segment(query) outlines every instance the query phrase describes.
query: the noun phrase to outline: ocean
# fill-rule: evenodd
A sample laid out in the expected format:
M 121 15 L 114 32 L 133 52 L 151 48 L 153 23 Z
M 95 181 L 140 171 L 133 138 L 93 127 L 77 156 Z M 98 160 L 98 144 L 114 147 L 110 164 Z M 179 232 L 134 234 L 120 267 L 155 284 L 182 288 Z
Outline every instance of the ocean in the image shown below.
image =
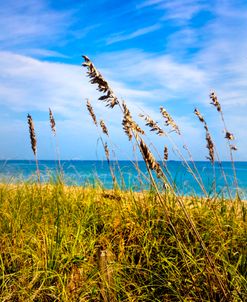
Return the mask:
M 108 189 L 113 188 L 113 181 L 107 161 L 90 161 L 64 160 L 60 163 L 64 182 L 68 185 L 78 185 L 83 186 L 90 185 L 94 186 L 101 185 Z M 222 162 L 220 166 L 216 161 L 214 169 L 209 161 L 198 161 L 194 163 L 200 175 L 205 188 L 210 195 L 216 193 L 220 195 L 228 196 L 230 192 L 234 196 L 236 192 L 236 184 L 231 162 Z M 137 161 L 140 173 L 138 173 L 134 165 L 131 161 L 111 161 L 110 164 L 113 170 L 119 185 L 121 189 L 130 189 L 136 191 L 145 190 L 150 189 L 149 178 L 144 161 Z M 7 160 L 9 161 L 0 160 L 0 182 L 14 183 L 24 181 L 32 182 L 37 181 L 35 161 L 27 160 Z M 176 187 L 178 194 L 185 195 L 203 195 L 202 191 L 195 179 L 181 161 L 167 161 L 167 168 L 169 175 L 169 179 Z M 49 160 L 39 160 L 39 166 L 42 182 L 52 181 L 56 181 L 59 170 L 59 166 L 57 161 Z M 236 173 L 238 186 L 241 197 L 247 199 L 247 162 L 235 162 Z M 156 179 L 159 186 L 163 186 L 162 182 Z M 189 162 L 189 166 L 193 169 L 193 163 Z M 222 170 L 224 171 L 225 177 L 223 175 Z

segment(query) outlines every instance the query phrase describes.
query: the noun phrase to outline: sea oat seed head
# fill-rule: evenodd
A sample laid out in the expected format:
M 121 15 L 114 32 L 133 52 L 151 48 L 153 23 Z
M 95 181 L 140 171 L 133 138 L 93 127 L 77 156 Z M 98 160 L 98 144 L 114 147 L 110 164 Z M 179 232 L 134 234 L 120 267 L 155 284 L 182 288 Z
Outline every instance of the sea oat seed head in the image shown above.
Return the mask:
M 230 145 L 231 150 L 236 151 L 238 150 L 236 146 L 234 145 Z
M 221 106 L 219 102 L 215 92 L 213 91 L 212 91 L 209 96 L 210 96 L 211 101 L 212 100 L 211 104 L 215 106 L 218 112 L 221 112 Z
M 49 109 L 49 116 L 51 129 L 55 136 L 56 132 L 56 130 L 55 126 L 56 126 L 55 120 L 52 112 L 50 108 Z
M 150 116 L 146 116 L 142 114 L 139 114 L 139 115 L 142 119 L 143 117 L 146 122 L 146 124 L 145 125 L 150 127 L 152 129 L 149 131 L 153 131 L 157 133 L 156 134 L 160 136 L 165 135 L 165 132 L 159 127 L 158 123 L 153 120 Z
M 109 163 L 109 151 L 107 143 L 104 144 L 104 149 L 107 160 Z
M 86 105 L 90 115 L 95 125 L 97 126 L 97 122 L 96 115 L 94 113 L 93 107 L 91 105 L 89 101 L 90 100 L 87 100 L 87 104 Z
M 195 108 L 194 112 L 198 117 L 199 119 L 202 123 L 206 123 L 205 122 L 203 117 L 197 108 Z
M 203 123 L 205 131 L 206 131 L 206 140 L 207 144 L 206 146 L 209 151 L 209 156 L 207 157 L 206 158 L 210 160 L 213 165 L 215 159 L 214 154 L 214 145 L 210 134 L 209 131 L 207 124 L 205 120 L 197 108 L 195 108 L 194 112 L 201 122 Z
M 164 161 L 167 161 L 168 159 L 168 147 L 166 146 L 164 146 Z
M 161 168 L 159 164 L 155 159 L 153 155 L 145 143 L 141 138 L 140 140 L 140 148 L 143 158 L 147 164 L 150 169 L 155 171 L 158 178 L 159 177 L 160 177 L 162 172 Z
M 133 120 L 129 110 L 126 105 L 124 101 L 122 102 L 123 110 L 123 120 L 122 122 L 123 128 L 125 132 L 129 139 L 130 140 L 131 140 L 133 135 L 132 136 L 132 131 L 134 131 L 137 137 L 138 135 L 138 133 L 144 135 L 142 134 L 146 134 L 145 133 L 134 120 Z
M 168 112 L 162 107 L 160 107 L 160 111 L 165 120 L 165 125 L 168 126 L 170 125 L 176 133 L 180 135 L 181 134 L 179 128 Z
M 235 139 L 233 134 L 227 131 L 226 132 L 225 138 L 229 140 L 234 140 Z
M 209 151 L 209 157 L 207 157 L 211 162 L 213 164 L 215 159 L 214 156 L 214 145 L 211 137 L 208 131 L 206 134 L 207 147 Z
M 109 135 L 108 130 L 103 120 L 100 120 L 100 125 L 103 133 L 107 135 L 108 137 Z
M 87 68 L 87 74 L 90 79 L 90 83 L 93 84 L 97 84 L 98 88 L 99 91 L 104 93 L 105 94 L 98 98 L 108 104 L 105 106 L 112 108 L 119 103 L 117 98 L 107 82 L 93 64 L 87 56 L 81 56 L 83 57 L 85 61 L 82 65 L 83 66 Z
M 37 152 L 37 144 L 35 132 L 34 127 L 34 125 L 31 115 L 28 114 L 27 117 L 29 128 L 30 137 L 32 150 L 35 156 L 36 156 Z

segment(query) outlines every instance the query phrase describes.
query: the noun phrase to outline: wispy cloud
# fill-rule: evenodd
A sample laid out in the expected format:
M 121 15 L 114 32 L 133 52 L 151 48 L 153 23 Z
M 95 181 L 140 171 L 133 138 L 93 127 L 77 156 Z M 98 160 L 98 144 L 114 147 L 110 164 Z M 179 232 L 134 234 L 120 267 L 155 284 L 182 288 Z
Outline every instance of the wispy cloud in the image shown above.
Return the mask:
M 88 97 L 97 98 L 98 94 L 93 86 L 88 83 L 88 79 L 85 76 L 85 71 L 79 66 L 43 61 L 26 56 L 18 55 L 8 52 L 0 52 L 1 83 L 0 96 L 0 103 L 5 106 L 10 110 L 18 112 L 26 112 L 27 110 L 44 111 L 46 112 L 48 107 L 51 106 L 60 114 L 65 118 L 70 118 L 77 114 L 81 104 L 82 100 Z M 136 89 L 127 86 L 123 83 L 116 81 L 112 79 L 112 83 L 117 90 L 119 94 L 129 98 L 133 100 L 137 99 L 150 97 L 150 92 L 146 90 Z
M 153 9 L 157 9 L 163 11 L 163 17 L 160 19 L 164 21 L 173 20 L 181 24 L 183 24 L 189 20 L 195 15 L 199 12 L 201 11 L 209 8 L 208 4 L 201 0 L 183 0 L 185 1 L 177 0 L 170 1 L 158 0 L 149 0 L 143 2 L 139 4 L 138 8 L 141 9 L 146 9 L 152 7 Z
M 8 49 L 12 49 L 23 48 L 23 46 L 27 49 L 29 45 L 32 49 L 34 44 L 40 48 L 40 46 L 47 46 L 52 41 L 60 42 L 58 38 L 69 29 L 73 21 L 72 17 L 75 11 L 72 9 L 65 11 L 57 11 L 51 8 L 45 0 L 33 1 L 35 0 L 19 1 L 10 0 L 10 1 L 1 3 L 0 14 L 0 26 L 1 30 L 0 35 L 1 49 L 7 50 Z
M 137 30 L 127 34 L 124 34 L 123 32 L 115 34 L 108 38 L 106 43 L 109 45 L 115 43 L 123 41 L 129 40 L 142 36 L 160 29 L 161 27 L 161 25 L 160 24 L 156 24 L 151 26 L 141 28 Z
M 205 3 L 205 1 L 195 0 L 184 0 L 186 1 L 174 0 L 176 1 L 168 2 L 164 2 L 160 4 L 159 9 L 161 9 L 165 11 L 165 13 L 163 19 L 166 20 L 174 20 L 182 22 L 188 21 L 189 20 L 198 13 L 203 10 L 208 9 L 208 4 Z
M 41 58 L 69 58 L 69 56 L 63 54 L 57 51 L 52 50 L 48 49 L 36 48 L 29 48 L 25 49 L 25 48 L 21 50 L 20 49 L 19 53 L 27 56 Z
M 54 158 L 54 151 L 51 146 L 48 113 L 48 108 L 51 107 L 54 113 L 57 124 L 57 130 L 61 146 L 63 146 L 61 153 L 62 158 L 70 158 L 91 159 L 92 157 L 92 150 L 96 150 L 97 133 L 92 124 L 87 112 L 85 104 L 85 99 L 89 97 L 94 106 L 98 119 L 103 117 L 107 120 L 107 110 L 101 102 L 95 102 L 99 96 L 94 86 L 90 85 L 85 75 L 85 71 L 79 66 L 42 61 L 25 56 L 1 51 L 0 56 L 1 79 L 0 83 L 0 104 L 1 108 L 0 117 L 0 136 L 2 140 L 0 158 L 33 158 L 29 147 L 28 128 L 26 122 L 26 114 L 29 112 L 33 116 L 37 133 L 39 153 L 40 158 Z M 131 89 L 120 83 L 113 82 L 119 93 L 133 99 L 139 98 L 145 96 L 145 92 Z M 120 113 L 115 112 L 108 127 L 112 133 L 117 133 L 112 137 L 119 137 L 119 132 L 121 132 Z M 16 145 L 23 146 L 17 150 Z M 113 127 L 117 124 L 118 131 Z M 87 141 L 86 147 L 82 142 Z M 73 150 L 69 147 L 73 145 Z M 97 157 L 94 153 L 93 157 Z
M 140 2 L 137 6 L 138 9 L 147 7 L 151 6 L 155 6 L 161 4 L 159 3 L 164 3 L 164 0 L 148 0 Z
M 178 62 L 176 59 L 169 55 L 157 55 L 137 50 L 130 50 L 126 51 L 100 55 L 97 60 L 110 71 L 110 76 L 119 80 L 117 81 L 127 82 L 135 87 L 142 88 L 152 92 L 152 98 L 149 100 L 151 107 L 154 102 L 159 102 L 163 99 L 175 98 L 179 97 L 183 94 L 183 98 L 190 96 L 199 91 L 209 87 L 207 74 L 203 70 L 192 64 Z

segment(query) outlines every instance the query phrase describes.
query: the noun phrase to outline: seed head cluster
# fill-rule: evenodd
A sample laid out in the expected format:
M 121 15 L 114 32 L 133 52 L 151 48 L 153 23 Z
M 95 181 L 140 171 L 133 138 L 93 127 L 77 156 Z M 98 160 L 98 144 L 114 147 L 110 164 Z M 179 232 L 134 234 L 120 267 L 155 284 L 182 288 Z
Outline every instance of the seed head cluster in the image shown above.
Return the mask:
M 234 135 L 231 133 L 227 131 L 226 130 L 225 138 L 229 140 L 234 140 Z
M 204 119 L 202 115 L 200 113 L 197 108 L 195 108 L 194 113 L 196 114 L 200 121 L 201 122 L 205 124 L 206 124 Z
M 110 87 L 108 83 L 103 77 L 99 71 L 96 68 L 91 61 L 87 56 L 81 56 L 83 57 L 85 61 L 82 65 L 82 66 L 86 67 L 88 71 L 87 72 L 88 77 L 91 79 L 90 82 L 92 84 L 97 84 L 98 88 L 98 91 L 105 93 L 100 97 L 99 96 L 99 100 L 106 102 L 106 106 L 112 108 L 119 103 L 117 98 Z
M 216 93 L 214 91 L 209 94 L 211 95 L 209 95 L 212 102 L 210 103 L 214 106 L 215 106 L 218 112 L 221 112 L 221 106 L 218 100 Z
M 109 135 L 108 130 L 103 120 L 100 120 L 100 125 L 103 133 L 107 135 L 108 137 Z
M 51 129 L 54 135 L 56 134 L 56 126 L 55 128 L 56 125 L 54 117 L 52 112 L 50 108 L 49 109 L 49 117 Z
M 37 152 L 37 143 L 34 127 L 34 123 L 32 119 L 31 115 L 28 114 L 27 117 L 27 121 L 28 121 L 30 137 L 32 150 L 35 156 L 36 156 Z
M 230 145 L 231 150 L 236 151 L 238 150 L 236 146 L 234 145 Z
M 228 140 L 233 140 L 235 139 L 233 134 L 229 132 L 226 128 L 226 127 L 223 114 L 220 103 L 219 102 L 215 92 L 211 92 L 210 95 L 210 99 L 212 100 L 211 104 L 215 106 L 217 109 L 217 111 L 221 113 L 221 117 L 225 127 L 225 138 Z M 236 150 L 238 149 L 234 146 L 236 148 L 231 148 L 231 145 L 230 148 L 232 150 Z
M 127 107 L 124 101 L 122 102 L 123 112 L 123 119 L 122 123 L 124 131 L 130 140 L 131 140 L 133 135 L 132 136 L 132 131 L 134 131 L 136 135 L 141 134 L 145 134 L 145 133 L 133 119 L 128 108 Z
M 180 135 L 181 134 L 179 128 L 168 112 L 162 107 L 160 107 L 160 111 L 165 120 L 165 125 L 168 126 L 170 125 L 176 133 Z
M 155 159 L 153 155 L 143 140 L 144 139 L 140 139 L 140 148 L 143 158 L 147 164 L 150 169 L 155 171 L 158 178 L 159 177 L 160 177 L 162 172 L 161 168 L 159 164 Z
M 204 128 L 206 132 L 206 140 L 207 144 L 206 147 L 208 148 L 209 152 L 209 156 L 207 157 L 213 165 L 215 159 L 214 150 L 214 146 L 213 141 L 209 132 L 209 130 L 206 122 L 204 118 L 201 114 L 197 108 L 195 108 L 194 112 L 197 117 L 199 118 L 200 122 L 202 122 L 204 126 Z
M 88 99 L 87 101 L 87 104 L 86 105 L 90 115 L 95 125 L 97 126 L 97 121 L 96 116 L 94 112 L 93 108 L 90 103 Z
M 168 147 L 166 146 L 164 146 L 164 161 L 167 161 L 168 159 Z
M 145 125 L 150 127 L 151 129 L 150 131 L 156 132 L 156 134 L 160 136 L 165 135 L 165 132 L 159 127 L 158 123 L 154 121 L 151 117 L 143 115 L 143 114 L 138 115 L 146 121 L 146 124 Z
M 215 159 L 214 154 L 214 146 L 211 136 L 209 132 L 207 132 L 206 135 L 206 139 L 207 143 L 206 147 L 208 148 L 209 152 L 209 156 L 207 157 L 211 162 L 213 164 Z
M 107 143 L 105 143 L 104 146 L 105 155 L 108 162 L 109 164 L 109 151 Z

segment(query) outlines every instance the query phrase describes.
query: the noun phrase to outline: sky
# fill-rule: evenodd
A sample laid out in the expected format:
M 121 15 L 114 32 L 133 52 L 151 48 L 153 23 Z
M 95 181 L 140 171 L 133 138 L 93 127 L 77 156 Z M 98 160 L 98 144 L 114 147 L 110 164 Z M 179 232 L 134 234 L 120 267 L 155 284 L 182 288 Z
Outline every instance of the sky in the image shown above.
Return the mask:
M 58 146 L 61 159 L 102 159 L 103 155 L 98 139 L 99 135 L 86 109 L 86 99 L 90 100 L 98 119 L 103 118 L 109 129 L 110 137 L 108 141 L 110 149 L 114 149 L 118 159 L 133 159 L 133 148 L 123 132 L 121 124 L 121 113 L 118 108 L 108 109 L 98 100 L 99 94 L 86 76 L 86 70 L 81 65 L 83 61 L 81 55 L 87 55 L 107 80 L 120 100 L 124 100 L 130 109 L 135 120 L 144 127 L 138 115 L 142 113 L 148 114 L 163 127 L 165 123 L 159 112 L 160 105 L 166 108 L 181 129 L 182 137 L 173 132 L 167 137 L 158 137 L 145 128 L 147 145 L 153 143 L 161 154 L 164 146 L 169 146 L 169 159 L 178 159 L 174 142 L 180 149 L 185 143 L 190 149 L 194 160 L 204 160 L 207 155 L 204 129 L 193 113 L 195 107 L 199 109 L 207 122 L 221 160 L 229 160 L 229 154 L 220 117 L 215 108 L 210 104 L 209 93 L 215 90 L 222 107 L 228 131 L 233 132 L 238 150 L 234 154 L 234 160 L 247 160 L 247 71 L 247 2 L 243 0 L 135 0 L 116 1 L 110 0 L 79 1 L 65 0 L 56 1 L 42 0 L 0 0 L 0 159 L 33 159 L 26 117 L 28 113 L 32 115 L 35 126 L 39 159 L 57 159 L 56 143 Z M 56 121 L 57 137 L 55 140 L 50 130 L 48 108 L 52 109 Z

